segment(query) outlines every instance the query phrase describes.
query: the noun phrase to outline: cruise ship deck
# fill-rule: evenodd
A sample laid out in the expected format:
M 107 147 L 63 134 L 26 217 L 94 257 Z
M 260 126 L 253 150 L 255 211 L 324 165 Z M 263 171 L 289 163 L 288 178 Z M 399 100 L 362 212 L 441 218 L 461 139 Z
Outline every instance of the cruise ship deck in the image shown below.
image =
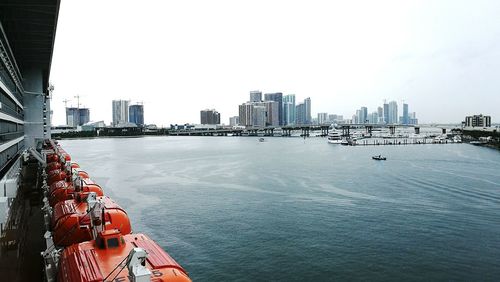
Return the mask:
M 50 137 L 50 102 L 51 88 L 49 84 L 50 71 L 60 0 L 2 0 L 0 4 L 0 227 L 0 271 L 3 281 L 43 281 L 43 263 L 40 253 L 46 247 L 43 235 L 43 217 L 40 209 L 42 196 L 39 187 L 38 165 L 35 160 L 21 155 L 28 148 L 40 149 L 42 140 Z

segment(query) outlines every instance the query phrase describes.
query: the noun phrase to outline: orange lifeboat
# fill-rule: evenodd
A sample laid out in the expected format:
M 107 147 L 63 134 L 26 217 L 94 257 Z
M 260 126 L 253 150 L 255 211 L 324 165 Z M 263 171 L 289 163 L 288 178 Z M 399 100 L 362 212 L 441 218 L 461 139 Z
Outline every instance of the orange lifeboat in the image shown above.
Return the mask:
M 62 165 L 59 161 L 53 161 L 55 162 L 51 162 L 47 164 L 46 168 L 46 172 L 48 172 L 52 170 L 59 169 L 63 166 Z
M 100 206 L 98 211 L 88 209 L 89 205 L 87 199 L 75 199 L 63 201 L 55 204 L 52 216 L 52 231 L 55 245 L 62 246 L 66 246 L 77 243 L 90 240 L 92 239 L 92 224 L 104 224 L 104 228 L 117 229 L 126 234 L 131 233 L 131 225 L 128 217 L 125 211 L 109 197 L 105 196 L 96 197 L 94 192 L 86 195 L 93 194 Z M 101 221 L 105 221 L 102 223 L 91 222 L 91 212 L 95 212 L 102 213 Z
M 49 172 L 56 169 L 64 169 L 66 166 L 66 164 L 58 161 L 54 161 L 47 164 L 46 168 L 46 172 Z M 80 166 L 76 163 L 71 163 L 71 168 L 80 168 Z
M 54 162 L 59 161 L 59 157 L 57 153 L 50 153 L 52 154 L 48 154 L 46 158 L 46 161 L 49 162 Z
M 96 281 L 145 281 L 137 279 L 140 276 L 147 279 L 146 281 L 169 281 L 180 282 L 191 281 L 186 271 L 166 252 L 157 244 L 147 236 L 143 234 L 133 234 L 123 235 L 117 230 L 108 230 L 98 233 L 96 240 L 75 244 L 64 249 L 59 260 L 58 281 L 77 282 Z
M 66 180 L 61 180 L 54 183 L 50 185 L 49 192 L 49 198 L 48 196 L 50 206 L 53 207 L 57 203 L 63 201 L 77 198 L 77 194 L 84 193 L 95 192 L 97 196 L 103 196 L 104 194 L 102 189 L 99 185 L 94 182 L 89 178 L 82 178 L 76 180 L 74 185 L 72 182 L 66 182 Z
M 48 185 L 52 185 L 54 183 L 58 181 L 65 180 L 69 181 L 71 180 L 69 173 L 61 168 L 62 169 L 57 169 L 50 171 L 47 173 L 48 177 L 48 182 L 47 180 Z M 72 169 L 73 174 L 82 178 L 89 178 L 89 175 L 84 171 L 78 168 L 74 168 L 76 169 Z
M 56 182 L 58 181 L 65 180 L 67 177 L 66 171 L 63 169 L 56 169 L 48 172 L 48 184 L 51 185 Z
M 64 152 L 63 154 L 62 152 L 62 156 L 64 160 L 69 162 L 70 160 L 71 162 L 71 158 L 70 155 Z

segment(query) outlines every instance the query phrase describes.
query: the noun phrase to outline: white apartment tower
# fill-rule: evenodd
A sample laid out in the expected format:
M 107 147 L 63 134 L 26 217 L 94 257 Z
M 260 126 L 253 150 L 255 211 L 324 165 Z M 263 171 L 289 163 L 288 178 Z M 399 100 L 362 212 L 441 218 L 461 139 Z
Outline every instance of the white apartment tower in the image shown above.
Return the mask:
M 112 116 L 113 114 L 112 125 L 116 126 L 121 123 L 127 123 L 129 119 L 129 105 L 130 101 L 126 100 L 113 100 L 112 103 Z

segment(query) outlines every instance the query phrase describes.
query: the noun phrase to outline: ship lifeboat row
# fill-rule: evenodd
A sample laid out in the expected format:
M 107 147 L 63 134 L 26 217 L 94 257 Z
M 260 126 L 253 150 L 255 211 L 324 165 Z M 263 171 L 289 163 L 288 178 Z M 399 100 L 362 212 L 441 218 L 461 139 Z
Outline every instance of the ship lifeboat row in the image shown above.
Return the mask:
M 191 281 L 186 271 L 160 247 L 145 234 L 132 234 L 131 224 L 127 214 L 119 205 L 110 198 L 104 195 L 102 188 L 89 178 L 88 174 L 80 168 L 78 164 L 72 163 L 70 155 L 52 140 L 47 140 L 44 145 L 47 164 L 45 168 L 45 203 L 46 218 L 51 217 L 47 225 L 48 230 L 45 236 L 47 243 L 47 250 L 42 254 L 45 261 L 46 277 L 48 281 Z
M 84 171 L 79 168 L 73 168 L 69 167 L 66 169 L 56 169 L 52 170 L 47 173 L 48 185 L 52 185 L 54 183 L 58 181 L 64 180 L 68 181 L 68 182 L 72 180 L 71 176 L 78 176 L 82 178 L 89 178 L 89 175 Z
M 86 195 L 85 199 L 81 198 L 77 199 L 63 201 L 56 204 L 53 211 L 52 215 L 53 239 L 56 246 L 68 246 L 73 244 L 91 240 L 92 238 L 92 229 L 93 225 L 102 225 L 104 229 L 114 229 L 118 230 L 123 234 L 128 234 L 132 232 L 130 221 L 125 211 L 117 204 L 113 200 L 106 196 L 97 197 L 95 192 Z M 95 211 L 100 215 L 95 217 L 97 220 L 92 221 L 91 213 Z
M 49 188 L 48 193 L 49 197 L 48 198 L 50 206 L 53 207 L 58 203 L 67 200 L 74 199 L 78 199 L 83 194 L 91 192 L 95 192 L 99 196 L 104 196 L 103 191 L 101 187 L 97 184 L 93 182 L 90 178 L 78 178 L 70 183 L 65 180 L 61 180 L 53 183 Z

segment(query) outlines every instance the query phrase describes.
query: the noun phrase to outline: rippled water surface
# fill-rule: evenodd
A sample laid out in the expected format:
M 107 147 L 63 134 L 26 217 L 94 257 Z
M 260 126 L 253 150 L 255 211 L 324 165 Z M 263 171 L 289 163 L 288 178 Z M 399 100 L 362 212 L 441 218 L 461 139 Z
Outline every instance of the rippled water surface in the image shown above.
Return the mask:
M 347 147 L 328 144 L 321 138 L 267 138 L 263 143 L 253 137 L 146 137 L 84 140 L 62 140 L 61 144 L 94 180 L 129 213 L 134 231 L 148 234 L 170 253 L 190 274 L 195 281 L 243 281 L 266 280 L 294 281 L 367 280 L 373 281 L 434 280 L 500 280 L 500 152 L 467 144 Z M 375 153 L 388 157 L 386 162 L 370 160 Z

